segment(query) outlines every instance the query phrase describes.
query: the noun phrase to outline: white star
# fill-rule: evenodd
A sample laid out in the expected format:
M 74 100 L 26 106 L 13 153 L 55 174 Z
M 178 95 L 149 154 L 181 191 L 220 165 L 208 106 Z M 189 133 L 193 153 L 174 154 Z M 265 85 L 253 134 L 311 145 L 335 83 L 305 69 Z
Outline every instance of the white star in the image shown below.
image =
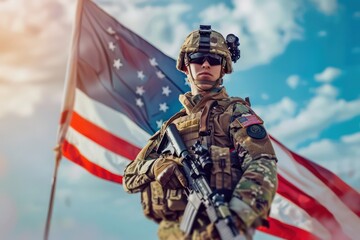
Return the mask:
M 123 66 L 121 62 L 120 63 L 120 59 L 115 59 L 113 65 L 116 69 L 118 69 L 122 66 Z
M 157 127 L 159 129 L 160 129 L 163 123 L 163 120 L 161 119 L 158 121 L 156 121 Z
M 144 106 L 144 104 L 140 98 L 136 98 L 136 105 L 140 107 Z
M 113 42 L 109 42 L 108 46 L 111 51 L 114 51 L 116 47 Z
M 141 96 L 145 93 L 145 91 L 143 87 L 144 86 L 139 86 L 141 87 L 136 87 L 136 93 Z
M 144 76 L 143 71 L 138 71 L 137 73 L 137 77 L 141 79 L 142 81 L 145 77 L 145 74 Z
M 185 82 L 184 84 L 190 86 L 190 84 L 187 78 L 184 78 Z
M 116 33 L 115 32 L 111 27 L 108 27 L 107 32 L 112 35 Z
M 161 71 L 157 71 L 156 74 L 159 79 L 163 79 L 165 76 Z
M 168 109 L 169 108 L 166 103 L 162 103 L 158 105 L 160 106 L 159 109 L 161 111 L 166 112 Z
M 152 66 L 156 66 L 159 64 L 157 63 L 155 58 L 151 58 L 150 60 L 149 58 L 149 61 L 151 65 Z
M 162 94 L 166 95 L 168 97 L 171 92 L 170 88 L 168 87 L 170 86 L 165 86 L 167 87 L 162 87 Z

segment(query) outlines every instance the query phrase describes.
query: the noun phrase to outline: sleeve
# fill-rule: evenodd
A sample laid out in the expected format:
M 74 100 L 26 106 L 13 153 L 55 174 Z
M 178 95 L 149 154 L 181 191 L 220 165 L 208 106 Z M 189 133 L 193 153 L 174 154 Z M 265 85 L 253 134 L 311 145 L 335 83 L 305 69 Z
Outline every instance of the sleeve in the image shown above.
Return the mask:
M 159 156 L 155 150 L 158 143 L 158 139 L 160 134 L 161 133 L 157 132 L 150 138 L 146 146 L 141 150 L 137 156 L 134 161 L 130 162 L 124 171 L 123 180 L 123 186 L 125 191 L 129 193 L 134 193 L 139 192 L 150 182 L 154 180 L 154 176 L 152 172 L 152 166 L 155 161 Z
M 277 175 L 276 156 L 268 135 L 263 125 L 263 121 L 256 115 L 250 107 L 237 103 L 234 107 L 233 117 L 231 118 L 230 131 L 230 136 L 237 151 L 238 155 L 242 162 L 241 166 L 243 174 L 234 190 L 230 203 L 230 209 L 234 211 L 242 221 L 246 228 L 267 224 L 266 218 L 268 217 L 270 211 L 270 207 L 276 192 L 278 182 Z

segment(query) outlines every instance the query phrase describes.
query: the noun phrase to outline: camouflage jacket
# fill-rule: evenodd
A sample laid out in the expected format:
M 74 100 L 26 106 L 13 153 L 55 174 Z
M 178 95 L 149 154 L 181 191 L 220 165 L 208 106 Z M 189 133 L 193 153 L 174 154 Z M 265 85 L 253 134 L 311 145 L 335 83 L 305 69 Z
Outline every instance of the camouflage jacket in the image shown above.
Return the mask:
M 220 113 L 211 119 L 213 131 L 212 144 L 221 147 L 227 147 L 230 149 L 234 149 L 241 160 L 240 168 L 242 173 L 241 177 L 233 189 L 231 198 L 229 202 L 230 209 L 235 212 L 242 222 L 247 228 L 264 224 L 269 213 L 270 207 L 277 188 L 277 173 L 276 164 L 277 160 L 269 138 L 263 126 L 263 122 L 244 101 L 238 101 L 230 104 L 226 109 L 221 109 L 221 104 L 218 106 Z M 124 188 L 127 192 L 132 193 L 142 191 L 154 178 L 151 167 L 153 163 L 159 156 L 155 150 L 165 129 L 166 122 L 161 130 L 152 136 L 147 144 L 138 155 L 136 159 L 127 166 L 124 173 Z M 183 105 L 188 116 L 192 116 L 202 111 L 209 101 L 218 102 L 230 102 L 230 99 L 223 87 L 219 92 L 210 94 L 198 99 L 189 93 L 180 96 L 179 99 Z

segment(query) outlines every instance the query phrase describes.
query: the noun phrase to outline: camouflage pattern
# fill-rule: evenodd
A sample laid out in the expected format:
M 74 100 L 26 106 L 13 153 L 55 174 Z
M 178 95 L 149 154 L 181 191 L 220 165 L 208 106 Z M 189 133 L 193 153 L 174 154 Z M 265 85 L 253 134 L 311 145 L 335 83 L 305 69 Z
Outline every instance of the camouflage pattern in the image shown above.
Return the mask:
M 162 240 L 191 240 L 191 237 L 185 235 L 180 229 L 179 223 L 174 221 L 170 221 L 164 220 L 159 224 L 158 235 L 159 239 Z
M 231 184 L 234 188 L 229 200 L 229 205 L 234 214 L 236 225 L 245 234 L 247 239 L 252 239 L 252 230 L 260 225 L 266 225 L 271 204 L 277 188 L 277 180 L 276 157 L 268 135 L 255 135 L 255 137 L 260 136 L 260 138 L 250 137 L 248 129 L 253 126 L 263 129 L 263 122 L 244 101 L 232 102 L 223 87 L 218 91 L 196 99 L 190 92 L 178 97 L 186 110 L 178 116 L 171 119 L 177 126 L 187 146 L 197 138 L 201 138 L 198 133 L 201 123 L 200 114 L 209 101 L 218 101 L 216 107 L 212 108 L 209 120 L 213 129 L 209 142 L 213 145 L 219 147 L 222 152 L 224 148 L 235 149 L 239 164 L 234 165 L 242 174 L 236 184 Z M 145 190 L 154 179 L 151 168 L 155 159 L 160 157 L 155 150 L 159 143 L 169 121 L 163 125 L 161 130 L 151 138 L 148 144 L 139 154 L 135 161 L 131 162 L 125 170 L 124 177 L 124 187 L 126 191 L 132 193 Z M 183 212 L 178 210 L 176 219 L 157 218 L 156 222 L 160 222 L 158 235 L 160 239 L 218 239 L 216 230 L 209 220 L 205 212 L 201 212 L 196 219 L 191 236 L 184 236 L 179 227 Z M 169 210 L 165 200 L 162 208 Z M 164 196 L 167 196 L 166 189 L 164 189 Z
M 231 73 L 233 70 L 232 65 L 231 54 L 228 48 L 226 41 L 222 35 L 218 32 L 212 30 L 210 36 L 210 53 L 217 54 L 224 57 L 225 59 L 224 73 Z M 184 71 L 185 58 L 185 54 L 190 53 L 198 52 L 199 48 L 200 36 L 199 29 L 189 34 L 182 45 L 177 61 L 176 68 L 180 71 Z

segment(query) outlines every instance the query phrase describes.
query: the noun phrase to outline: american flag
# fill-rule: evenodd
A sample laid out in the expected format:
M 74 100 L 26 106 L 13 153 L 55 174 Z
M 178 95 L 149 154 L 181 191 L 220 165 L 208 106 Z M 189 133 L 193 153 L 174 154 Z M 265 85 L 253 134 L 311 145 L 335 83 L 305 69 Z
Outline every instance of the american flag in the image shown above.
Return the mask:
M 89 0 L 81 0 L 78 5 L 66 83 L 58 139 L 62 155 L 83 167 L 96 176 L 121 184 L 123 171 L 127 164 L 133 160 L 152 134 L 157 131 L 163 122 L 179 110 L 181 106 L 177 99 L 178 95 L 189 90 L 184 75 L 176 70 L 175 61 L 122 25 Z M 285 239 L 356 239 L 360 234 L 360 194 L 342 181 L 339 177 L 316 164 L 292 152 L 271 136 L 272 142 L 279 160 L 278 165 L 279 186 L 270 215 L 270 228 L 261 227 L 257 229 Z
M 75 28 L 72 58 L 69 68 L 67 89 L 64 104 L 59 137 L 59 142 L 63 141 L 63 152 L 64 156 L 87 168 L 91 172 L 101 177 L 115 182 L 122 183 L 122 173 L 129 160 L 134 158 L 151 134 L 155 133 L 160 127 L 164 121 L 180 110 L 181 105 L 178 99 L 179 94 L 189 90 L 184 74 L 176 70 L 175 61 L 123 26 L 97 6 L 91 1 L 80 1 L 78 12 L 79 25 Z

